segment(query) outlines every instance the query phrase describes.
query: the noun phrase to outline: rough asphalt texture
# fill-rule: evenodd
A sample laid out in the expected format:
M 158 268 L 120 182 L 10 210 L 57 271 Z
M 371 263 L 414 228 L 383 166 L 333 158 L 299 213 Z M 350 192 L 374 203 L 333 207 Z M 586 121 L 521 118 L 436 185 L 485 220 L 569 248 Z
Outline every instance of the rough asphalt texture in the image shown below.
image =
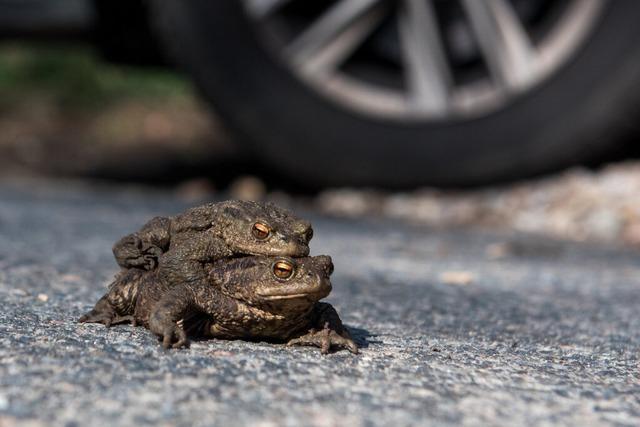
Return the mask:
M 0 187 L 0 425 L 68 426 L 297 425 L 626 425 L 640 425 L 640 387 L 638 357 L 640 342 L 640 254 L 617 249 L 566 244 L 522 236 L 509 236 L 467 231 L 432 231 L 388 222 L 336 220 L 299 211 L 313 221 L 316 230 L 311 252 L 332 254 L 335 264 L 334 291 L 329 298 L 364 348 L 358 357 L 342 351 L 323 358 L 316 349 L 234 341 L 199 341 L 188 350 L 163 351 L 149 331 L 124 325 L 111 328 L 76 323 L 76 319 L 100 297 L 117 268 L 109 249 L 118 237 L 137 228 L 152 215 L 176 213 L 186 207 L 169 193 L 93 186 L 4 183 Z M 444 271 L 469 271 L 476 279 L 468 285 L 444 284 L 439 278 Z M 498 260 L 486 256 L 487 245 L 510 241 L 512 249 Z

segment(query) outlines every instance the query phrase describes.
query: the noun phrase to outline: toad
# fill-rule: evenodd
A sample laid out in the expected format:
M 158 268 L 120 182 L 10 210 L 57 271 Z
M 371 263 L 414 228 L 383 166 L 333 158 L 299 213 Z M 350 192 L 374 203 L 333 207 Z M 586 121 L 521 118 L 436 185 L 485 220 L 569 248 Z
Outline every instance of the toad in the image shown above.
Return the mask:
M 192 208 L 174 217 L 156 217 L 149 221 L 138 231 L 123 237 L 113 246 L 113 252 L 117 262 L 122 268 L 138 268 L 146 270 L 154 270 L 163 260 L 170 270 L 183 262 L 211 261 L 240 254 L 254 255 L 287 256 L 305 256 L 309 254 L 309 242 L 314 234 L 310 224 L 272 203 L 230 200 L 216 203 L 211 203 Z
M 318 346 L 324 355 L 332 348 L 342 348 L 357 354 L 358 349 L 334 308 L 330 304 L 319 301 L 330 293 L 332 286 L 329 278 L 334 269 L 330 256 L 303 257 L 299 258 L 247 256 L 216 261 L 205 266 L 207 280 L 206 284 L 191 282 L 170 286 L 155 279 L 157 271 L 147 272 L 135 269 L 123 270 L 112 285 L 109 292 L 99 300 L 93 310 L 81 317 L 80 321 L 109 325 L 131 321 L 135 325 L 143 325 L 160 337 L 165 348 L 189 346 L 188 337 L 256 340 L 285 342 L 289 345 Z

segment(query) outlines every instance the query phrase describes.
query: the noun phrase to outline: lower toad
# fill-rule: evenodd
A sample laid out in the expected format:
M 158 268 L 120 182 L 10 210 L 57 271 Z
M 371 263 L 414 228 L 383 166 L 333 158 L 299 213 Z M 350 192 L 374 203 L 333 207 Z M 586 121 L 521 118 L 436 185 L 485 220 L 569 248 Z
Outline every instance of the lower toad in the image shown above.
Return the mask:
M 329 278 L 333 270 L 331 258 L 327 256 L 305 257 L 301 258 L 250 256 L 217 261 L 206 266 L 208 283 L 189 283 L 178 286 L 158 285 L 154 271 L 146 272 L 138 269 L 124 270 L 117 276 L 108 293 L 99 300 L 93 310 L 81 317 L 80 322 L 102 323 L 108 326 L 129 321 L 145 326 L 161 338 L 164 348 L 189 346 L 189 337 L 259 340 L 285 342 L 289 345 L 318 346 L 324 355 L 332 348 L 358 353 L 358 348 L 343 325 L 336 311 L 330 304 L 319 301 L 331 292 L 331 284 Z

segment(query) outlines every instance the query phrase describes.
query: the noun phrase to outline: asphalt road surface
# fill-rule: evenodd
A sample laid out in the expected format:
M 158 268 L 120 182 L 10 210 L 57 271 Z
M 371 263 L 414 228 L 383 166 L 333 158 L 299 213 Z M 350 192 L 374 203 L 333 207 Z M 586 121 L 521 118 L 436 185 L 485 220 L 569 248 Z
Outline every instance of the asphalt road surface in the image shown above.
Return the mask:
M 344 351 L 325 356 L 310 347 L 290 348 L 273 344 L 215 340 L 194 342 L 190 349 L 163 351 L 148 330 L 124 325 L 111 328 L 75 322 L 102 294 L 117 268 L 110 251 L 113 242 L 154 215 L 176 213 L 187 206 L 169 193 L 141 189 L 37 182 L 0 184 L 0 426 L 71 426 L 340 425 L 358 426 L 381 425 L 640 425 L 640 386 L 638 358 L 640 343 L 640 254 L 620 249 L 561 243 L 519 235 L 501 235 L 469 230 L 437 231 L 378 220 L 342 221 L 299 211 L 314 222 L 313 254 L 329 253 L 335 261 L 334 290 L 329 297 L 363 348 L 357 357 Z

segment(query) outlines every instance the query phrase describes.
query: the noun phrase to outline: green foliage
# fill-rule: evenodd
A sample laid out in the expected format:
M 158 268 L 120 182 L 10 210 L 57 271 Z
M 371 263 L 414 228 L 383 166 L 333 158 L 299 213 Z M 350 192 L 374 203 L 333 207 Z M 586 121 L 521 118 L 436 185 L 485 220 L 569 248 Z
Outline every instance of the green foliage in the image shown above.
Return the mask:
M 104 108 L 112 103 L 132 98 L 152 102 L 165 101 L 190 95 L 190 87 L 187 81 L 171 71 L 114 65 L 104 62 L 88 47 L 73 45 L 5 44 L 0 46 L 0 108 L 5 109 L 32 102 L 38 98 L 45 98 L 61 109 L 82 110 Z

